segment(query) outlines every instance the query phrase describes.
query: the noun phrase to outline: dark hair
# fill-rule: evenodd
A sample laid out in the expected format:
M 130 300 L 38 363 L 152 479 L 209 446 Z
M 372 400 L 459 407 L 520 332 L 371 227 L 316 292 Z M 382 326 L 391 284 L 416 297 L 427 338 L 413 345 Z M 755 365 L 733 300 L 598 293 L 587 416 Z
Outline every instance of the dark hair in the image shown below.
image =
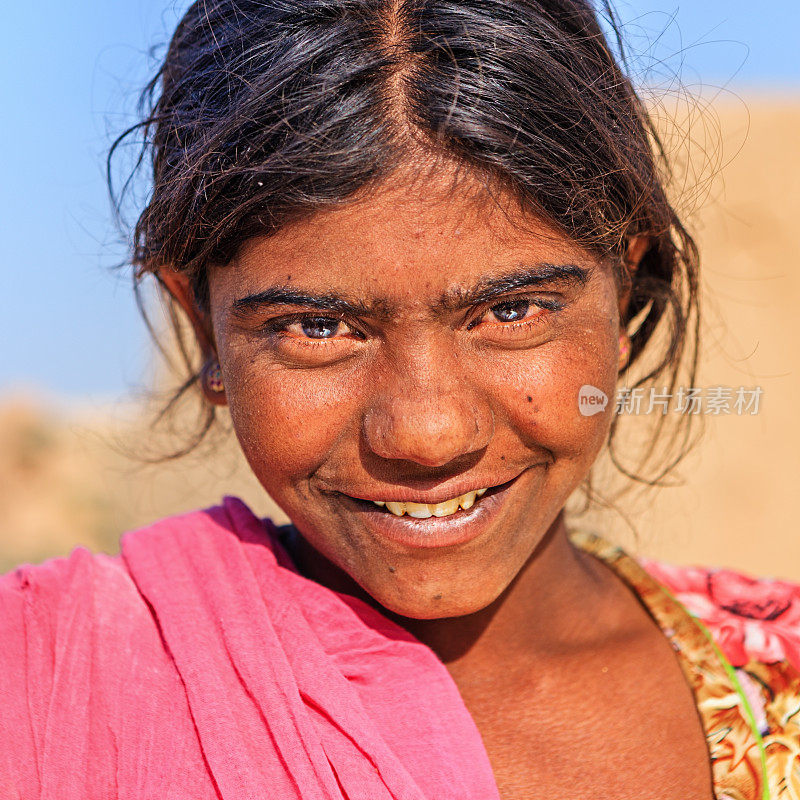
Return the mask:
M 108 158 L 135 130 L 145 133 L 139 165 L 148 155 L 152 162 L 152 193 L 132 233 L 136 279 L 165 267 L 188 272 L 199 305 L 207 301 L 206 266 L 227 263 L 248 236 L 268 235 L 302 216 L 346 202 L 380 184 L 403 164 L 445 161 L 482 182 L 488 192 L 500 189 L 615 266 L 620 287 L 632 290 L 628 318 L 640 321 L 631 338 L 631 364 L 641 367 L 634 387 L 665 377 L 672 390 L 687 352 L 690 380 L 696 372 L 698 323 L 698 250 L 665 195 L 668 163 L 648 112 L 616 58 L 591 5 L 584 0 L 198 0 L 178 25 L 163 63 L 144 93 L 145 119 L 118 138 Z M 623 262 L 628 236 L 648 234 L 652 242 L 632 279 Z M 182 348 L 189 374 L 178 395 L 199 382 L 197 358 L 183 341 Z M 623 65 L 622 38 L 612 10 L 606 1 L 602 9 Z M 210 427 L 215 413 L 209 403 L 197 442 Z M 681 451 L 648 483 L 661 478 L 685 452 L 686 436 Z

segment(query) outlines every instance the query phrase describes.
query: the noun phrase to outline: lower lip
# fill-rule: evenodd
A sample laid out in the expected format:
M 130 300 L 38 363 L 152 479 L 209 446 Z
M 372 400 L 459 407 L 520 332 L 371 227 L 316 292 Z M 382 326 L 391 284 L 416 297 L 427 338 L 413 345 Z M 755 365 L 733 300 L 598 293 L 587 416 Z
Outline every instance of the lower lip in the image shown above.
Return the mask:
M 345 501 L 358 515 L 359 520 L 377 537 L 406 547 L 418 549 L 431 549 L 462 545 L 477 538 L 488 529 L 498 516 L 519 476 L 500 489 L 484 495 L 468 510 L 461 509 L 450 516 L 419 519 L 406 515 L 399 517 L 376 507 L 374 511 L 360 502 L 343 495 Z

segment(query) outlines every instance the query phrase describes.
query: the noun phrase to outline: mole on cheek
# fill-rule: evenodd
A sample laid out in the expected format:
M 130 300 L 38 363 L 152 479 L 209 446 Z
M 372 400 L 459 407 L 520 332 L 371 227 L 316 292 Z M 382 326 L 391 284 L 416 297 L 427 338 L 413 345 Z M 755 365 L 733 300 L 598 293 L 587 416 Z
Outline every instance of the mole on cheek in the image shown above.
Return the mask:
M 390 573 L 395 573 L 395 567 L 391 566 L 389 566 L 388 569 Z
M 441 600 L 443 596 L 440 592 L 439 594 L 434 595 L 433 599 L 437 601 Z
M 528 403 L 531 403 L 532 401 L 532 396 L 528 395 L 527 398 L 526 397 Z

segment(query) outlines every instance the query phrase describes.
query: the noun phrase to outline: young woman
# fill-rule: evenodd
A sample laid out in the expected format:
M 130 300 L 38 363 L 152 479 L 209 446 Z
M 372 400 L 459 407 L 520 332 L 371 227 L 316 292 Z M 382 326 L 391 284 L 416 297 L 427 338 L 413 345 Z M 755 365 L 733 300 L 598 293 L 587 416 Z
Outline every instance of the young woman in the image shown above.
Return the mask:
M 217 406 L 228 405 L 238 441 L 256 476 L 293 522 L 279 529 L 235 500 L 125 534 L 117 557 L 76 549 L 67 557 L 21 567 L 0 579 L 0 789 L 14 798 L 272 798 L 432 800 L 800 798 L 800 588 L 713 570 L 678 570 L 634 560 L 599 537 L 571 535 L 563 510 L 614 433 L 614 401 L 587 412 L 581 397 L 613 398 L 620 373 L 638 368 L 637 381 L 676 380 L 682 362 L 694 363 L 698 284 L 696 248 L 664 195 L 662 159 L 643 105 L 617 63 L 588 2 L 575 0 L 200 0 L 185 13 L 150 92 L 154 103 L 142 129 L 153 165 L 153 191 L 134 231 L 137 280 L 152 275 L 193 326 L 201 357 L 185 388 L 202 387 L 211 424 Z

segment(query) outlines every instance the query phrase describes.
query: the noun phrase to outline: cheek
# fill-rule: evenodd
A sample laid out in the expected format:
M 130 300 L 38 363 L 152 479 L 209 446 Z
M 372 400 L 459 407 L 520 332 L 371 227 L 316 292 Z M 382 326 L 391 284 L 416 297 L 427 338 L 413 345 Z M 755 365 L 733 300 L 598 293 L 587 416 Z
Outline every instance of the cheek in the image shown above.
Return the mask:
M 618 356 L 615 334 L 595 331 L 593 336 L 557 339 L 523 354 L 507 355 L 502 362 L 496 361 L 488 374 L 501 379 L 494 382 L 496 402 L 505 408 L 511 426 L 527 445 L 545 447 L 558 457 L 580 460 L 593 460 L 605 441 L 614 411 Z M 604 410 L 594 414 L 583 414 L 578 402 L 582 386 L 596 387 L 607 398 Z
M 289 369 L 268 365 L 259 367 L 258 362 L 240 363 L 234 358 L 228 364 L 232 380 L 226 379 L 227 398 L 234 427 L 243 451 L 254 472 L 266 489 L 277 497 L 286 483 L 301 481 L 326 460 L 340 438 L 349 435 L 359 419 L 355 406 L 360 393 L 353 386 L 353 376 L 340 373 L 333 376 L 324 371 Z

